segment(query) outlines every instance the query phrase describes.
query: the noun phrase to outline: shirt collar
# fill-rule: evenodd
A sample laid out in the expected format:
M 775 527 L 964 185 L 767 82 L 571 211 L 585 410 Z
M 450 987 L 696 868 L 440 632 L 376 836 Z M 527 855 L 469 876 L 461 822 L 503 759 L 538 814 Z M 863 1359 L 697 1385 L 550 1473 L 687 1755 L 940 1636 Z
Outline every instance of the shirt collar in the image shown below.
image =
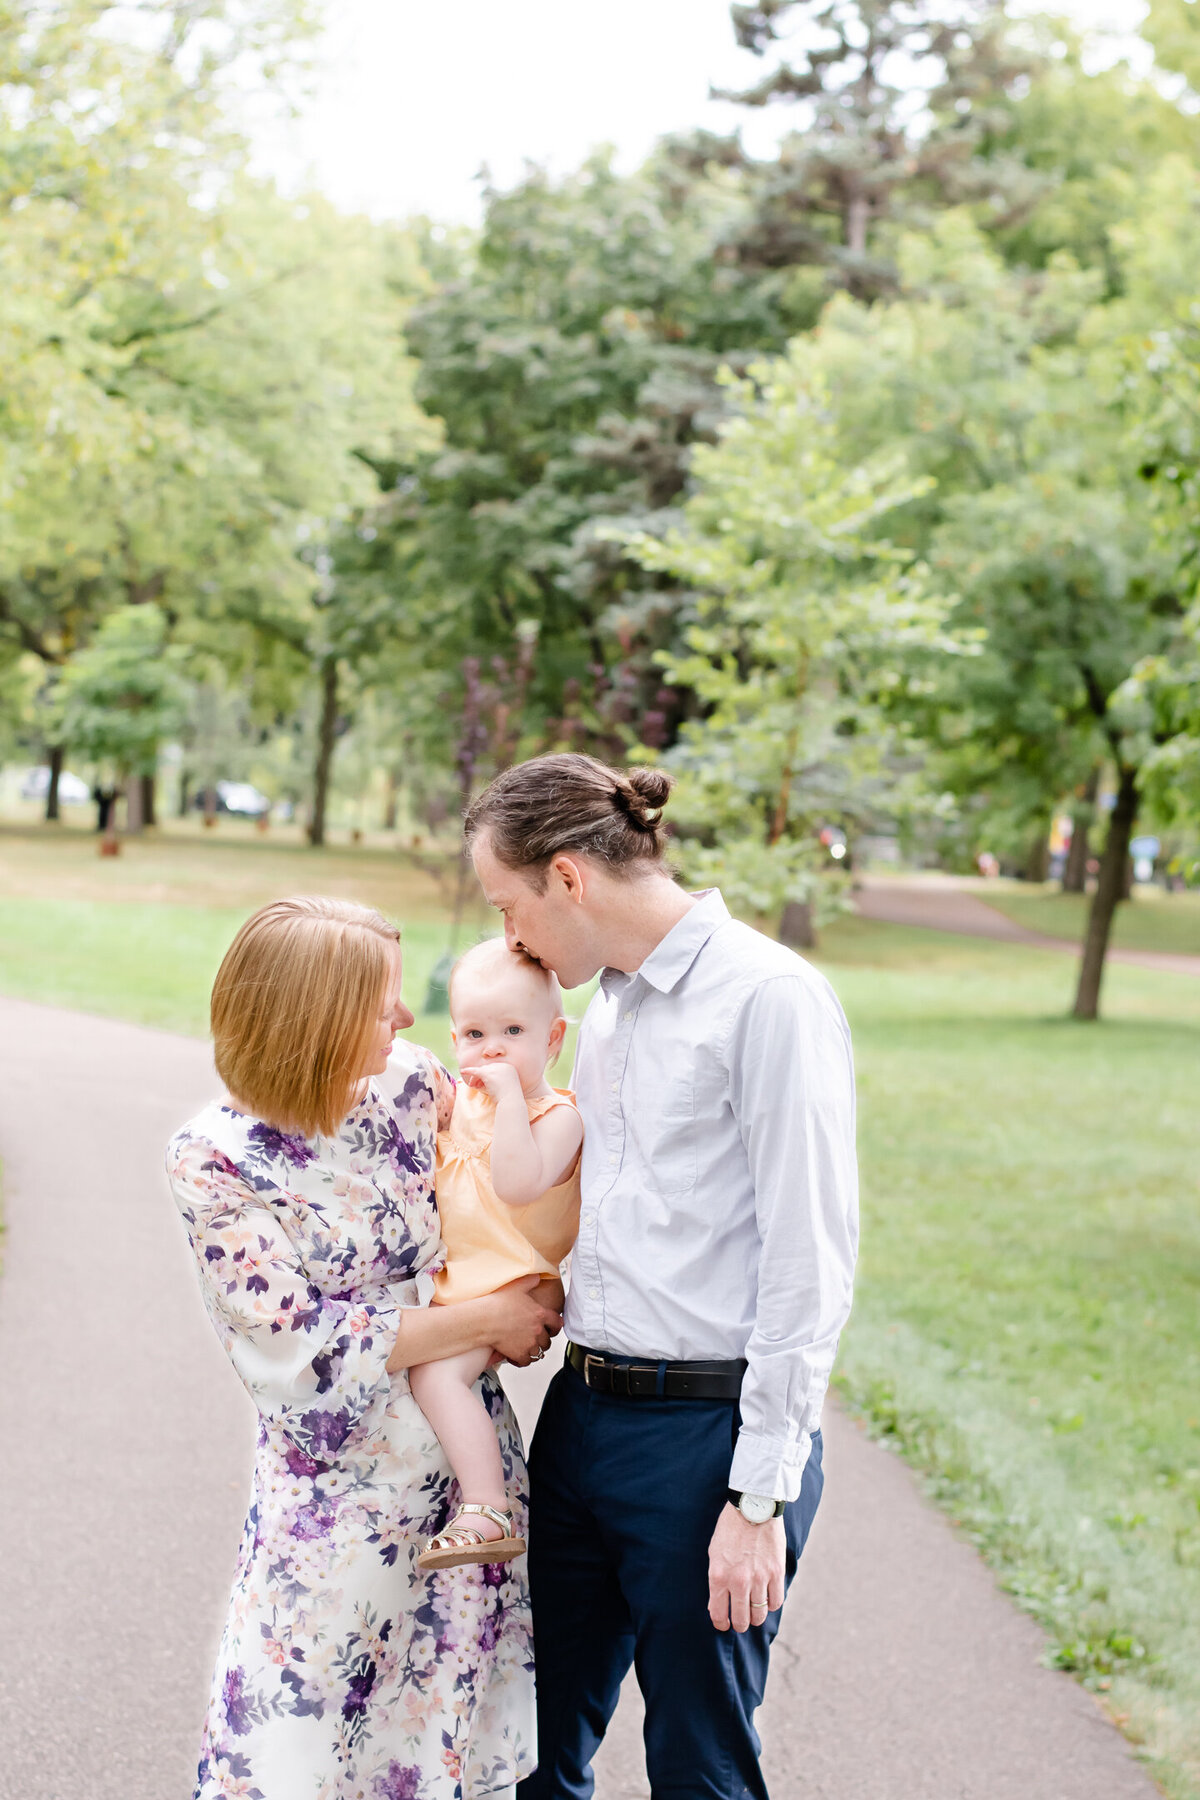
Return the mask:
M 667 993 L 673 990 L 718 926 L 730 917 L 720 891 L 713 888 L 699 891 L 693 897 L 696 902 L 664 937 L 634 973 L 659 992 Z M 602 985 L 607 988 L 611 982 L 629 978 L 617 970 L 605 969 Z

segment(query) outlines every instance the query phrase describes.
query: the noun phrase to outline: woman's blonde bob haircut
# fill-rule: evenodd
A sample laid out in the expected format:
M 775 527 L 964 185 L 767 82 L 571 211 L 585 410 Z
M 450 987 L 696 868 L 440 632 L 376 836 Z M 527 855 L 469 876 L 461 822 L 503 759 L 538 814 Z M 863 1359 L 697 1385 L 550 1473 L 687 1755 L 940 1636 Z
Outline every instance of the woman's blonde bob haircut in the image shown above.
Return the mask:
M 221 963 L 211 995 L 211 1023 L 216 1069 L 234 1099 L 269 1124 L 304 1136 L 333 1135 L 354 1104 L 371 1040 L 376 1030 L 400 931 L 371 908 L 338 899 L 302 896 L 275 901 L 259 909 L 242 926 Z

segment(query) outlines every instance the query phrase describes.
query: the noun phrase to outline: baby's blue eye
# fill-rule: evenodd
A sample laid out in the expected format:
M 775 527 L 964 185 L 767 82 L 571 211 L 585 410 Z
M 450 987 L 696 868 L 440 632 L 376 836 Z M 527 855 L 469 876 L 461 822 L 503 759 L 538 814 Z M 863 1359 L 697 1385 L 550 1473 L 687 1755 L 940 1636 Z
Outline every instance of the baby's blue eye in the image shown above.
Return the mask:
M 510 1025 L 506 1030 L 508 1035 L 519 1035 L 523 1029 L 519 1025 Z

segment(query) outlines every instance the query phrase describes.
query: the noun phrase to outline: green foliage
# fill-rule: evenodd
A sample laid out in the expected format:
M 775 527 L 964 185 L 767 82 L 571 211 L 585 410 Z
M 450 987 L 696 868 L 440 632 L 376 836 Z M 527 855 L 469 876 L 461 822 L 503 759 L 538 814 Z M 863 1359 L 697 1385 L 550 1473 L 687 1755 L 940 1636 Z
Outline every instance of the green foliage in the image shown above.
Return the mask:
M 141 29 L 125 30 L 121 10 L 83 5 L 19 8 L 9 84 L 0 96 L 0 473 L 0 644 L 56 667 L 70 661 L 112 609 L 153 600 L 163 607 L 175 638 L 193 648 L 198 674 L 220 671 L 258 687 L 267 713 L 293 703 L 323 636 L 312 624 L 321 573 L 296 553 L 378 492 L 361 454 L 389 455 L 421 434 L 401 332 L 404 298 L 421 280 L 409 239 L 338 214 L 320 198 L 296 206 L 247 175 L 245 147 L 224 121 L 222 87 L 230 63 L 274 69 L 306 19 L 285 3 L 241 4 L 149 8 Z
M 92 643 L 77 655 L 60 679 L 57 695 L 61 740 L 70 742 L 82 756 L 114 770 L 120 778 L 154 772 L 160 743 L 181 725 L 187 694 L 180 670 L 181 650 L 167 645 L 168 622 L 159 607 L 147 604 L 116 609 L 102 622 Z
M 717 843 L 717 852 L 683 850 L 697 871 L 735 884 L 757 913 L 775 912 L 785 900 L 810 898 L 822 860 L 815 834 L 822 821 L 860 830 L 884 809 L 893 816 L 904 805 L 904 762 L 911 757 L 900 698 L 923 681 L 931 657 L 965 648 L 941 629 L 950 604 L 930 587 L 925 569 L 881 535 L 885 518 L 920 498 L 927 484 L 913 481 L 901 458 L 888 453 L 853 465 L 841 458 L 838 429 L 815 346 L 798 339 L 785 360 L 759 365 L 734 389 L 741 414 L 726 426 L 717 445 L 696 451 L 695 486 L 681 525 L 659 540 L 643 533 L 625 540 L 643 565 L 691 588 L 695 621 L 684 629 L 682 648 L 661 658 L 669 681 L 695 694 L 702 716 L 687 723 L 668 759 L 684 778 L 674 813 Z
M 510 193 L 489 193 L 480 239 L 411 317 L 408 335 L 421 363 L 418 397 L 444 428 L 444 445 L 396 471 L 398 485 L 375 523 L 421 601 L 420 646 L 425 657 L 456 658 L 466 636 L 476 653 L 509 655 L 518 622 L 536 621 L 541 639 L 531 718 L 548 741 L 590 741 L 617 754 L 643 728 L 646 711 L 664 710 L 650 653 L 671 641 L 679 595 L 670 582 L 650 579 L 601 530 L 612 521 L 644 526 L 671 517 L 684 491 L 692 445 L 712 436 L 724 405 L 714 379 L 720 361 L 785 341 L 777 282 L 759 282 L 713 262 L 716 239 L 738 195 L 721 180 L 683 181 L 669 161 L 653 161 L 635 177 L 619 177 L 601 156 L 564 182 L 534 172 Z M 676 721 L 668 696 L 659 735 L 670 736 Z

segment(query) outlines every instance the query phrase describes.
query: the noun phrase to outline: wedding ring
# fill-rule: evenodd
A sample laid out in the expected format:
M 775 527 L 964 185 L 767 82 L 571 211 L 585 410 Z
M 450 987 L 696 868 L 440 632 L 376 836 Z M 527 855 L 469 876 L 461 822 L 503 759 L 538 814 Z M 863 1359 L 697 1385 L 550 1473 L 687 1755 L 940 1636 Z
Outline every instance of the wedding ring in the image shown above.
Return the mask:
M 765 1599 L 756 1600 L 752 1599 L 749 1602 L 751 1609 L 758 1609 L 769 1610 L 768 1601 Z
M 535 1361 L 539 1360 L 544 1356 L 545 1352 L 543 1349 L 539 1348 L 531 1353 L 530 1360 Z

